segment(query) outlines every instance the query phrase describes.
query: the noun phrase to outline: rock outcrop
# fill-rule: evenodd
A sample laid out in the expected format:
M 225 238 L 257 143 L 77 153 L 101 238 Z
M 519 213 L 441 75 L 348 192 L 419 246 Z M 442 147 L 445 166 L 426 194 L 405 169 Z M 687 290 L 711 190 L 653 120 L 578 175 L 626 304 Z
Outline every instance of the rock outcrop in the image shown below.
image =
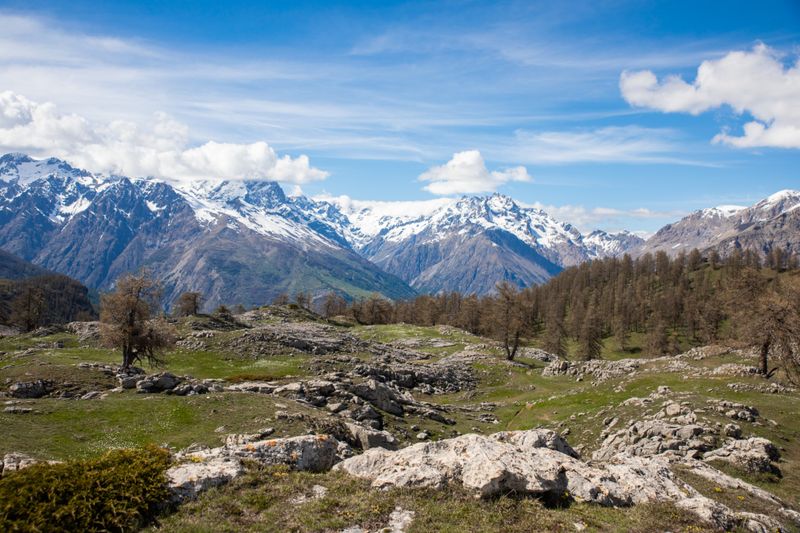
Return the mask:
M 222 485 L 244 473 L 244 461 L 253 461 L 265 465 L 286 465 L 295 470 L 324 471 L 328 470 L 346 454 L 346 445 L 327 435 L 310 435 L 281 439 L 270 439 L 251 441 L 250 436 L 234 436 L 227 437 L 225 446 L 211 449 L 206 448 L 181 452 L 175 457 L 178 463 L 166 472 L 175 500 L 182 501 L 195 498 L 199 493 L 212 487 Z
M 775 518 L 749 513 L 736 513 L 726 506 L 702 495 L 674 474 L 666 457 L 649 457 L 618 455 L 601 464 L 587 464 L 577 458 L 577 453 L 560 437 L 549 429 L 499 433 L 488 436 L 470 434 L 447 440 L 421 443 L 395 452 L 376 448 L 337 464 L 334 468 L 371 481 L 373 488 L 404 487 L 444 488 L 449 485 L 459 485 L 486 499 L 511 492 L 542 498 L 546 503 L 561 504 L 572 499 L 607 506 L 628 506 L 657 501 L 672 502 L 678 507 L 693 513 L 716 528 L 727 530 L 738 527 L 751 531 L 768 531 L 776 525 Z M 793 520 L 790 510 L 782 515 Z

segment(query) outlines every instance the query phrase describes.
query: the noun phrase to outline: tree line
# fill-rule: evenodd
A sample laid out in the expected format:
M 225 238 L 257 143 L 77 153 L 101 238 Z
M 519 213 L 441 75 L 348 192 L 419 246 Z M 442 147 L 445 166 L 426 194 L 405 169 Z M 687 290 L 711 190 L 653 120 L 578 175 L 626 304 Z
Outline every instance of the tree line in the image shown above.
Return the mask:
M 349 303 L 337 294 L 328 294 L 319 306 L 325 316 L 346 315 L 361 324 L 407 323 L 424 326 L 446 324 L 499 340 L 508 358 L 514 359 L 522 342 L 530 343 L 559 356 L 567 356 L 569 344 L 576 346 L 574 357 L 586 360 L 600 357 L 605 341 L 620 351 L 630 351 L 632 335 L 643 340 L 642 350 L 648 355 L 659 356 L 679 353 L 682 347 L 703 345 L 723 340 L 733 340 L 757 347 L 761 356 L 760 371 L 769 376 L 777 369 L 769 366 L 770 357 L 787 364 L 787 372 L 800 370 L 800 273 L 797 256 L 777 249 L 765 257 L 753 251 L 735 251 L 723 259 L 715 251 L 705 255 L 696 250 L 671 258 L 665 253 L 647 254 L 635 259 L 629 256 L 590 261 L 566 269 L 543 285 L 520 289 L 506 282 L 498 284 L 495 294 L 481 297 L 453 292 L 419 296 L 411 300 L 392 302 L 375 295 Z
M 574 358 L 585 360 L 598 358 L 609 343 L 618 351 L 631 351 L 633 335 L 646 355 L 659 356 L 679 353 L 683 347 L 708 344 L 722 340 L 735 340 L 756 348 L 760 353 L 759 371 L 769 377 L 782 367 L 791 380 L 800 381 L 800 272 L 796 256 L 776 251 L 764 257 L 753 251 L 737 251 L 724 258 L 713 252 L 705 256 L 696 250 L 670 258 L 664 251 L 635 258 L 628 256 L 591 261 L 566 269 L 545 284 L 521 289 L 507 282 L 499 283 L 494 294 L 485 296 L 465 295 L 455 292 L 419 296 L 411 300 L 391 301 L 377 295 L 350 301 L 334 291 L 315 301 L 308 293 L 298 293 L 292 303 L 330 318 L 342 316 L 359 324 L 405 323 L 423 326 L 449 325 L 498 340 L 507 358 L 513 361 L 522 345 L 533 345 L 565 358 L 571 345 Z M 175 330 L 162 309 L 160 284 L 146 271 L 120 277 L 113 292 L 103 295 L 101 305 L 102 336 L 106 344 L 122 350 L 124 367 L 139 361 L 160 362 L 159 353 L 174 343 Z M 204 300 L 200 292 L 184 292 L 172 306 L 173 316 L 199 315 Z M 21 307 L 38 305 L 39 297 L 23 290 L 15 301 Z M 220 306 L 214 313 L 224 318 L 245 310 Z M 290 304 L 288 295 L 282 295 L 273 304 Z
M 25 332 L 31 331 L 39 327 L 76 321 L 95 319 L 97 315 L 90 301 L 88 289 L 78 282 L 66 276 L 58 274 L 50 274 L 31 277 L 20 280 L 0 279 L 0 323 L 14 326 Z

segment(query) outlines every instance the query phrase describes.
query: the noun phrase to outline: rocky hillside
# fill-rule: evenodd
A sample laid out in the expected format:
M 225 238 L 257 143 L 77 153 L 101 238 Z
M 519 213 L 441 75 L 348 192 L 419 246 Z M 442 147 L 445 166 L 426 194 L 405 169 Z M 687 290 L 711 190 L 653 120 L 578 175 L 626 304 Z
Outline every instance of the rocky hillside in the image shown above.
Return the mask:
M 290 306 L 255 309 L 238 317 L 198 316 L 176 322 L 180 337 L 164 368 L 121 372 L 115 363 L 119 355 L 97 347 L 95 323 L 76 323 L 42 334 L 0 339 L 0 371 L 6 403 L 0 421 L 7 430 L 0 439 L 3 482 L 37 461 L 96 455 L 106 449 L 156 442 L 170 445 L 174 461 L 165 474 L 177 511 L 158 517 L 160 530 L 238 530 L 356 531 L 509 530 L 661 530 L 667 522 L 673 531 L 794 531 L 800 529 L 800 433 L 795 414 L 800 408 L 799 392 L 777 378 L 769 381 L 755 374 L 756 354 L 725 346 L 706 346 L 672 357 L 651 357 L 645 352 L 619 360 L 566 361 L 530 346 L 523 349 L 517 361 L 506 361 L 496 343 L 450 327 L 358 326 L 329 322 Z
M 695 248 L 702 250 L 714 249 L 725 255 L 736 249 L 752 249 L 768 255 L 774 248 L 779 248 L 800 254 L 800 191 L 785 190 L 776 193 L 749 207 L 735 206 L 722 206 L 698 211 L 673 224 L 665 226 L 640 247 L 635 250 L 636 255 L 663 251 L 671 255 L 675 255 L 682 251 L 687 252 Z
M 304 200 L 287 198 L 277 184 L 268 182 L 199 182 L 188 184 L 92 175 L 55 159 L 37 161 L 23 155 L 9 154 L 0 158 L 0 246 L 37 265 L 69 275 L 96 289 L 110 289 L 118 275 L 148 266 L 163 283 L 167 303 L 184 291 L 202 291 L 210 308 L 220 303 L 252 305 L 268 302 L 280 294 L 307 291 L 317 295 L 332 290 L 355 297 L 378 292 L 390 298 L 408 297 L 414 293 L 406 284 L 358 255 L 332 228 L 332 217 L 325 218 L 324 207 Z

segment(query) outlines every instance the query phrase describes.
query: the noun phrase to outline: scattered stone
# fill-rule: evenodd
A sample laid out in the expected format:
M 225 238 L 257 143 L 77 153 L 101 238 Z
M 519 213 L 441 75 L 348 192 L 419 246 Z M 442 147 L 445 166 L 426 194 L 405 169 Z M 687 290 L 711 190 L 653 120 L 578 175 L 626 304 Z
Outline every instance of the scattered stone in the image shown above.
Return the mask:
M 15 414 L 28 414 L 34 412 L 32 408 L 17 406 L 6 406 L 3 411 L 4 413 Z
M 303 494 L 290 500 L 290 503 L 294 505 L 302 505 L 312 501 L 315 501 L 323 498 L 327 495 L 328 489 L 321 485 L 313 485 L 311 488 L 311 494 L 307 495 Z
M 35 459 L 25 454 L 13 452 L 4 455 L 0 464 L 0 474 L 5 475 L 11 472 L 23 469 L 40 462 Z

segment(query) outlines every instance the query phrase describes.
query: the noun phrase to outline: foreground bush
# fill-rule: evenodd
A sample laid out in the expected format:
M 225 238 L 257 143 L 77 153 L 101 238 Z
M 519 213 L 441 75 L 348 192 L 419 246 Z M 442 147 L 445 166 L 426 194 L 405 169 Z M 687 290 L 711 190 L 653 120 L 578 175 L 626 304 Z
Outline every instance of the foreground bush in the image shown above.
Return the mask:
M 169 496 L 164 473 L 169 463 L 169 453 L 165 450 L 153 446 L 140 449 L 111 451 L 99 458 L 51 465 L 39 464 L 10 474 L 0 479 L 0 531 L 120 531 L 134 529 L 150 520 Z

